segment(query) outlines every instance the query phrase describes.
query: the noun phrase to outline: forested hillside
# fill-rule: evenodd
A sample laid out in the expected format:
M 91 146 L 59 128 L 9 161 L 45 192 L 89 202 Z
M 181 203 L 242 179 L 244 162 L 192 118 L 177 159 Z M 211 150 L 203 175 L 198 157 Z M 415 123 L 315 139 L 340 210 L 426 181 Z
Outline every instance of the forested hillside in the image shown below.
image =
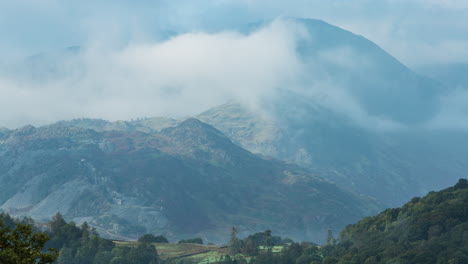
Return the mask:
M 118 247 L 113 241 L 101 238 L 97 233 L 95 229 L 89 227 L 86 221 L 83 225 L 79 226 L 72 222 L 66 222 L 59 213 L 45 225 L 40 225 L 28 218 L 20 219 L 16 219 L 6 214 L 0 214 L 0 263 L 5 264 L 27 264 L 36 263 L 33 259 L 27 255 L 24 250 L 31 248 L 37 248 L 37 250 L 41 250 L 40 246 L 50 251 L 59 253 L 57 258 L 52 254 L 44 254 L 40 257 L 34 258 L 41 264 L 52 263 L 55 258 L 57 264 L 158 264 L 158 254 L 153 244 L 144 242 L 139 243 L 133 247 Z M 6 235 L 10 233 L 17 239 L 11 243 L 11 238 Z M 25 239 L 26 234 L 33 239 Z M 42 233 L 39 229 L 43 229 Z
M 467 179 L 462 179 L 454 186 L 439 192 L 433 192 L 422 198 L 415 198 L 400 208 L 387 210 L 376 216 L 366 218 L 346 228 L 341 234 L 341 241 L 333 251 L 339 263 L 400 263 L 404 264 L 457 263 L 468 263 L 468 183 Z
M 340 234 L 340 238 L 336 241 L 331 237 L 326 246 L 297 245 L 293 244 L 286 248 L 282 253 L 276 254 L 263 253 L 256 258 L 254 263 L 275 263 L 279 264 L 294 263 L 333 264 L 378 264 L 382 263 L 401 264 L 463 264 L 468 263 L 468 183 L 467 179 L 461 179 L 456 185 L 439 192 L 432 192 L 423 198 L 415 198 L 400 208 L 389 209 L 375 216 L 365 218 L 357 223 L 349 226 Z

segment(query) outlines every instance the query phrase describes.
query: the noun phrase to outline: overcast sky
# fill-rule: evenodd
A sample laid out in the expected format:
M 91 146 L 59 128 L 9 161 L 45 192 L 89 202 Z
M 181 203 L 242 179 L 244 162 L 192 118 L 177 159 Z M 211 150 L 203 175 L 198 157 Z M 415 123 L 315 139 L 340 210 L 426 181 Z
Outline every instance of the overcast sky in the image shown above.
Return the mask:
M 218 29 L 281 16 L 288 16 L 321 19 L 362 35 L 378 44 L 409 66 L 417 67 L 423 64 L 452 63 L 468 63 L 468 57 L 468 8 L 468 1 L 464 0 L 290 0 L 286 1 L 272 0 L 166 0 L 141 0 L 137 1 L 121 0 L 17 0 L 13 1 L 0 1 L 0 45 L 2 56 L 22 56 L 44 51 L 54 50 L 73 45 L 83 45 L 98 38 L 113 38 L 117 45 L 130 41 L 158 38 L 158 33 L 163 30 L 187 31 L 209 29 Z
M 402 62 L 415 70 L 428 65 L 468 64 L 468 0 L 462 0 L 190 0 L 79 0 L 17 0 L 0 2 L 0 68 L 6 61 L 21 59 L 43 52 L 53 53 L 75 45 L 87 47 L 79 62 L 84 73 L 66 72 L 66 77 L 50 83 L 26 82 L 20 78 L 0 73 L 0 126 L 16 127 L 28 124 L 41 125 L 64 119 L 84 117 L 95 117 L 113 120 L 162 115 L 177 116 L 193 115 L 233 98 L 254 106 L 255 99 L 272 95 L 276 86 L 293 87 L 301 75 L 302 66 L 295 49 L 297 40 L 303 38 L 300 28 L 283 23 L 275 18 L 296 17 L 320 19 L 366 37 L 379 45 Z M 435 121 L 443 127 L 462 119 L 462 127 L 467 129 L 468 93 L 465 89 L 441 99 L 446 106 Z M 249 23 L 268 20 L 278 21 L 248 35 L 225 29 L 238 28 Z M 351 97 L 340 95 L 351 106 L 345 111 L 358 113 L 359 119 L 372 120 Z M 162 40 L 169 32 L 182 33 L 174 39 Z

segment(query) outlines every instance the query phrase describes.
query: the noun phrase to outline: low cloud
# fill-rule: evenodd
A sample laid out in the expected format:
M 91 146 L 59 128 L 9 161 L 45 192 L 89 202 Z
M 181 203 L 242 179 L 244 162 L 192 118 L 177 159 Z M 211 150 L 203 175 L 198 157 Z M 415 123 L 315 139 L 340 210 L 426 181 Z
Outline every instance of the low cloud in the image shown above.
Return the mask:
M 33 59 L 32 67 L 13 78 L 6 75 L 0 78 L 0 93 L 6 95 L 0 98 L 0 123 L 11 128 L 29 124 L 40 125 L 54 122 L 58 120 L 85 117 L 113 120 L 157 116 L 184 117 L 194 115 L 228 101 L 238 101 L 253 110 L 274 117 L 263 107 L 263 103 L 281 100 L 277 92 L 287 90 L 297 93 L 302 97 L 347 116 L 363 126 L 381 129 L 397 128 L 398 124 L 389 120 L 369 115 L 359 103 L 351 89 L 336 82 L 321 65 L 325 63 L 352 70 L 357 61 L 363 71 L 373 65 L 365 57 L 346 47 L 320 52 L 314 59 L 305 61 L 297 51 L 297 44 L 302 40 L 313 41 L 303 26 L 291 20 L 278 19 L 251 33 L 247 34 L 231 31 L 216 33 L 199 32 L 182 34 L 161 42 L 142 42 L 132 43 L 116 49 L 112 39 L 102 38 L 94 39 L 87 48 L 76 53 L 72 51 L 55 54 L 46 54 Z
M 291 20 L 278 19 L 249 34 L 233 31 L 210 33 L 199 31 L 177 35 L 163 41 L 150 40 L 142 38 L 124 45 L 115 45 L 115 39 L 104 35 L 99 38 L 93 38 L 85 47 L 77 51 L 43 55 L 33 59 L 39 66 L 22 68 L 13 74 L 0 73 L 0 125 L 14 128 L 28 124 L 41 125 L 67 119 L 86 117 L 113 120 L 127 120 L 141 117 L 164 116 L 179 118 L 195 115 L 215 106 L 234 100 L 264 114 L 269 114 L 263 103 L 281 99 L 281 92 L 285 90 L 293 92 L 306 100 L 323 106 L 351 119 L 363 127 L 381 131 L 405 129 L 405 125 L 384 116 L 369 112 L 359 99 L 366 90 L 359 91 L 345 83 L 337 81 L 323 65 L 341 68 L 348 72 L 361 71 L 355 74 L 366 74 L 361 78 L 370 78 L 375 61 L 352 47 L 340 46 L 320 51 L 305 61 L 297 51 L 299 43 L 306 41 L 314 42 L 314 36 L 309 35 L 303 26 Z M 448 127 L 442 123 L 451 123 L 450 118 L 461 120 L 467 116 L 462 104 L 465 93 L 453 96 L 440 99 L 441 111 L 428 127 Z
M 71 67 L 64 67 L 60 64 L 58 71 L 66 71 L 56 74 L 55 78 L 40 81 L 6 77 L 0 77 L 0 93 L 4 95 L 0 100 L 0 123 L 10 127 L 20 126 L 28 123 L 42 124 L 64 119 L 80 117 L 97 117 L 111 120 L 164 115 L 177 117 L 197 114 L 209 108 L 233 99 L 254 106 L 260 98 L 270 96 L 276 87 L 285 86 L 294 82 L 302 67 L 295 51 L 295 46 L 298 38 L 306 37 L 300 27 L 281 21 L 277 21 L 253 33 L 247 35 L 236 32 L 224 32 L 215 34 L 201 33 L 183 34 L 159 43 L 132 43 L 122 48 L 109 50 L 107 43 L 96 43 L 71 58 Z
M 425 127 L 434 130 L 460 130 L 464 131 L 468 130 L 468 90 L 460 88 L 444 96 L 440 97 L 441 109 L 435 116 L 432 120 L 425 125 Z

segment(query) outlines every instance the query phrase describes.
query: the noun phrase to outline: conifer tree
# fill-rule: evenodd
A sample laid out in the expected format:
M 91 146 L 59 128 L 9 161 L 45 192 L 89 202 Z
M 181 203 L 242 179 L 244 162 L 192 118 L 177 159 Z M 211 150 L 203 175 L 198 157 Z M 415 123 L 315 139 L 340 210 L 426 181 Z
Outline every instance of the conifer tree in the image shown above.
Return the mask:
M 237 233 L 238 233 L 237 229 L 233 226 L 231 229 L 229 244 L 230 245 L 228 245 L 231 252 L 231 253 L 235 254 L 240 252 L 241 247 L 240 245 L 240 241 L 237 237 Z
M 49 239 L 47 235 L 43 233 L 34 233 L 31 225 L 19 223 L 13 229 L 4 225 L 3 221 L 0 218 L 0 263 L 31 264 L 31 263 L 38 264 L 45 264 L 52 263 L 57 259 L 58 251 L 50 248 L 48 253 L 43 252 L 45 244 Z

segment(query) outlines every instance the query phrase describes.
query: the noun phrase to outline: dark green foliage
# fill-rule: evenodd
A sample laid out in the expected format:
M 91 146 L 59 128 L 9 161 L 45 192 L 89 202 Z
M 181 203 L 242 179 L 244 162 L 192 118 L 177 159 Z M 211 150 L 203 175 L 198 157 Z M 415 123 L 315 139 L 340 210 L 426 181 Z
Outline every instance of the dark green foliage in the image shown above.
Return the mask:
M 113 263 L 136 264 L 158 264 L 158 257 L 156 249 L 153 244 L 145 243 L 139 243 L 134 247 L 118 247 L 112 241 L 105 239 L 99 237 L 96 231 L 85 222 L 81 227 L 78 227 L 72 222 L 67 223 L 64 219 L 61 214 L 57 214 L 48 224 L 49 229 L 47 233 L 33 233 L 33 225 L 23 223 L 32 221 L 29 219 L 24 219 L 20 222 L 5 214 L 0 214 L 0 264 L 43 264 L 49 263 L 66 264 L 106 264 Z M 44 247 L 48 248 L 53 246 L 61 250 L 48 253 L 41 251 Z M 154 237 L 157 241 L 161 241 L 161 237 Z M 16 228 L 11 232 L 12 227 Z
M 243 244 L 242 253 L 245 255 L 250 256 L 254 256 L 258 254 L 258 247 L 255 243 L 251 238 L 247 238 Z
M 257 255 L 252 263 L 255 264 L 265 264 L 269 263 L 278 264 L 321 264 L 323 260 L 322 253 L 319 247 L 315 246 L 311 246 L 307 244 L 303 244 L 301 245 L 297 243 L 293 243 L 288 246 L 285 246 L 283 251 L 278 253 L 274 253 L 270 250 L 265 251 Z
M 147 243 L 139 243 L 137 247 L 134 247 L 130 249 L 127 253 L 119 257 L 127 260 L 126 264 L 157 264 L 158 262 L 157 253 L 155 248 L 154 245 Z
M 34 232 L 32 226 L 28 224 L 15 222 L 12 218 L 1 214 L 0 219 L 0 263 L 10 264 L 43 264 L 52 263 L 56 260 L 58 253 L 55 249 L 49 249 L 48 252 L 44 252 L 45 245 L 49 238 L 45 233 L 38 233 Z M 7 224 L 4 224 L 3 218 L 5 218 Z
M 252 263 L 253 264 L 273 264 L 280 263 L 280 256 L 274 256 L 272 252 L 271 251 L 267 251 L 267 252 L 259 254 L 254 260 Z
M 464 263 L 468 263 L 468 183 L 466 179 L 461 179 L 455 186 L 439 192 L 432 192 L 423 198 L 415 198 L 401 208 L 395 209 L 389 209 L 374 217 L 368 217 L 355 224 L 348 227 L 341 233 L 341 242 L 327 254 L 330 256 L 328 262 L 338 259 L 338 263 L 392 263 L 413 264 Z
M 203 245 L 204 243 L 203 244 L 203 239 L 201 238 L 193 238 L 191 239 L 181 240 L 177 243 L 186 243 L 199 244 Z
M 86 222 L 79 228 L 72 222 L 66 223 L 58 213 L 50 223 L 51 230 L 50 234 L 52 243 L 63 246 L 58 259 L 58 264 L 101 264 L 114 263 L 137 264 L 154 264 L 158 263 L 158 258 L 156 249 L 152 244 L 144 243 L 140 243 L 135 247 L 117 247 L 112 241 L 105 239 L 99 237 L 93 229 L 92 230 Z
M 79 242 L 82 235 L 82 230 L 78 227 L 72 222 L 68 223 L 64 220 L 63 216 L 58 212 L 52 219 L 49 223 L 50 241 L 46 244 L 51 247 L 60 249 L 64 247 L 68 247 L 70 248 L 79 246 Z
M 155 236 L 151 234 L 146 234 L 142 236 L 138 239 L 138 242 L 145 243 L 169 243 L 169 241 L 165 237 L 161 235 L 157 236 Z
M 245 259 L 239 258 L 234 258 L 228 255 L 221 259 L 223 260 L 217 262 L 217 264 L 247 264 L 247 261 Z
M 272 236 L 272 232 L 269 230 L 264 231 L 266 232 L 261 232 L 251 235 L 246 238 L 245 242 L 248 240 L 252 240 L 255 245 L 258 246 L 264 246 L 268 247 L 284 245 L 292 242 L 292 240 L 290 239 L 284 239 L 278 236 Z
M 231 230 L 229 243 L 228 245 L 231 253 L 234 254 L 239 253 L 241 250 L 243 246 L 242 240 L 238 239 L 237 234 L 238 233 L 236 228 L 232 226 Z
M 282 238 L 272 237 L 269 231 L 252 235 L 243 241 L 244 247 L 242 253 L 254 257 L 251 263 L 256 264 L 381 264 L 460 264 L 468 263 L 468 180 L 462 179 L 455 186 L 439 192 L 432 192 L 423 198 L 414 198 L 401 208 L 386 210 L 375 217 L 367 217 L 355 224 L 347 227 L 340 235 L 340 239 L 338 244 L 329 243 L 324 246 L 317 246 L 306 243 L 297 244 L 293 243 L 286 247 L 282 252 L 274 253 L 270 250 L 258 250 L 258 246 L 262 245 L 268 248 L 273 245 L 281 245 Z M 330 232 L 328 240 L 334 240 Z

